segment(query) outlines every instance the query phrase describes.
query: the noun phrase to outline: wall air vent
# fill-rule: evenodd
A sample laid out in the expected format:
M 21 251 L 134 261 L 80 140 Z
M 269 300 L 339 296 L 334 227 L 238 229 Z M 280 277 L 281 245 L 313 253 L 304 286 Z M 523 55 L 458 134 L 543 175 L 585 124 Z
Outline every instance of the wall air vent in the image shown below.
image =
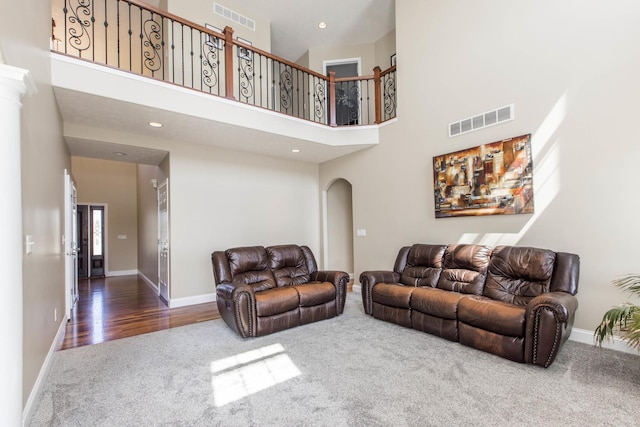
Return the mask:
M 245 27 L 255 31 L 255 21 L 252 19 L 242 15 L 227 8 L 218 3 L 214 3 L 214 13 L 215 13 L 227 19 L 235 22 Z
M 449 137 L 452 137 L 509 121 L 514 120 L 514 104 L 510 104 L 490 111 L 454 122 L 449 124 Z

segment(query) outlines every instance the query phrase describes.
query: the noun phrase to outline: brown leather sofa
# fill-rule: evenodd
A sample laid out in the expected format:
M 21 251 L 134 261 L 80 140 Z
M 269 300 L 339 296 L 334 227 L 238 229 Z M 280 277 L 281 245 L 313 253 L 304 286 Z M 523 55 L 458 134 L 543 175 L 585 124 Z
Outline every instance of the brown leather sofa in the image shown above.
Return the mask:
M 487 246 L 459 244 L 443 245 L 416 244 L 410 247 L 400 248 L 393 271 L 366 271 L 361 274 L 362 296 L 365 312 L 376 318 L 432 334 L 515 361 L 549 367 L 554 360 L 560 348 L 570 335 L 578 302 L 576 297 L 579 275 L 579 257 L 573 254 L 528 247 L 501 246 L 493 248 Z
M 293 327 L 337 316 L 344 311 L 348 274 L 340 271 L 317 271 L 316 261 L 308 246 L 288 245 L 265 247 L 260 246 L 232 248 L 225 251 L 216 251 L 211 254 L 216 287 L 217 306 L 225 322 L 242 337 L 262 336 Z

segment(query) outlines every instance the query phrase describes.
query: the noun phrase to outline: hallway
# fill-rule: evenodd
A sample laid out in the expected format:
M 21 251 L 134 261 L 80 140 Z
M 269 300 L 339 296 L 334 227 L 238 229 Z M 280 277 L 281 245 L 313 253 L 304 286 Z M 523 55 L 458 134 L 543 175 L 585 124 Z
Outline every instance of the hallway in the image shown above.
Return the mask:
M 56 350 L 64 350 L 123 338 L 219 318 L 220 316 L 215 302 L 171 309 L 159 298 L 155 290 L 140 277 L 135 275 L 79 280 L 79 299 L 67 324 L 65 334 L 56 346 Z

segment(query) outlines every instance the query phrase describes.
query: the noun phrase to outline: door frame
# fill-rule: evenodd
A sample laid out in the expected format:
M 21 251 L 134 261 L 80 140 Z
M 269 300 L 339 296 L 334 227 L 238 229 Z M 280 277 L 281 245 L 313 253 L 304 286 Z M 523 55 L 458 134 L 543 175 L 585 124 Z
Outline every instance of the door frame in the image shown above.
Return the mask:
M 64 208 L 65 216 L 64 239 L 65 267 L 65 314 L 67 320 L 71 318 L 71 313 L 77 302 L 79 296 L 78 287 L 77 243 L 78 239 L 77 230 L 77 192 L 75 184 L 68 170 L 64 169 L 64 187 L 65 201 Z
M 158 236 L 157 259 L 158 268 L 157 281 L 157 287 L 158 295 L 161 300 L 165 300 L 168 306 L 170 306 L 170 295 L 171 291 L 170 286 L 170 271 L 171 242 L 170 235 L 170 208 L 169 179 L 167 178 L 157 184 L 157 213 L 158 217 L 157 221 L 158 229 L 157 238 Z M 163 187 L 166 188 L 166 240 L 162 240 L 162 232 L 163 221 L 160 209 L 160 192 Z M 163 266 L 162 259 L 162 251 L 166 246 L 166 253 L 167 251 L 165 268 L 166 270 L 166 295 L 163 295 L 163 287 L 161 283 L 162 279 L 162 270 Z
M 323 75 L 327 76 L 327 67 L 329 66 L 338 65 L 357 64 L 357 77 L 362 76 L 362 57 L 355 57 L 353 58 L 348 58 L 329 60 L 323 60 Z M 361 123 L 362 109 L 362 102 L 358 102 L 358 118 Z M 329 109 L 329 103 L 327 98 L 327 102 L 325 104 L 325 117 L 328 117 Z M 361 92 L 362 88 L 360 82 L 357 83 L 359 92 Z M 329 94 L 328 87 L 325 87 L 325 92 L 327 95 Z
M 79 202 L 76 204 L 81 205 L 88 206 L 88 219 L 87 223 L 88 231 L 90 237 L 88 247 L 88 265 L 87 278 L 92 278 L 90 265 L 91 261 L 92 232 L 91 215 L 91 207 L 103 207 L 103 220 L 104 234 L 103 238 L 104 250 L 104 277 L 108 277 L 109 273 L 108 262 L 109 245 L 108 216 L 108 203 Z

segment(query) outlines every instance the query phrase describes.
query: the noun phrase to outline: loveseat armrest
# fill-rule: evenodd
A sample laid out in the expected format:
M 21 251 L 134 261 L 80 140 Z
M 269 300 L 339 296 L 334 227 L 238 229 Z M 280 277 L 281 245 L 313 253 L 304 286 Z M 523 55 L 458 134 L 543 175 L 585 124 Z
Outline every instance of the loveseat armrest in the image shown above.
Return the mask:
M 526 310 L 525 362 L 547 367 L 553 362 L 560 348 L 569 337 L 573 324 L 576 311 L 578 307 L 578 301 L 576 297 L 566 292 L 549 292 L 533 298 L 528 304 Z
M 255 294 L 253 288 L 245 284 L 226 282 L 216 285 L 216 300 L 219 312 L 226 323 L 243 338 L 255 336 L 256 319 L 255 302 Z
M 365 313 L 371 315 L 373 310 L 372 291 L 374 286 L 378 283 L 398 283 L 400 280 L 400 274 L 393 271 L 366 271 L 361 273 L 359 278 L 361 286 L 362 299 L 365 311 Z
M 343 314 L 346 298 L 347 285 L 349 280 L 349 276 L 346 272 L 338 271 L 317 271 L 312 273 L 310 279 L 311 281 L 330 282 L 336 287 L 336 304 L 337 314 Z

